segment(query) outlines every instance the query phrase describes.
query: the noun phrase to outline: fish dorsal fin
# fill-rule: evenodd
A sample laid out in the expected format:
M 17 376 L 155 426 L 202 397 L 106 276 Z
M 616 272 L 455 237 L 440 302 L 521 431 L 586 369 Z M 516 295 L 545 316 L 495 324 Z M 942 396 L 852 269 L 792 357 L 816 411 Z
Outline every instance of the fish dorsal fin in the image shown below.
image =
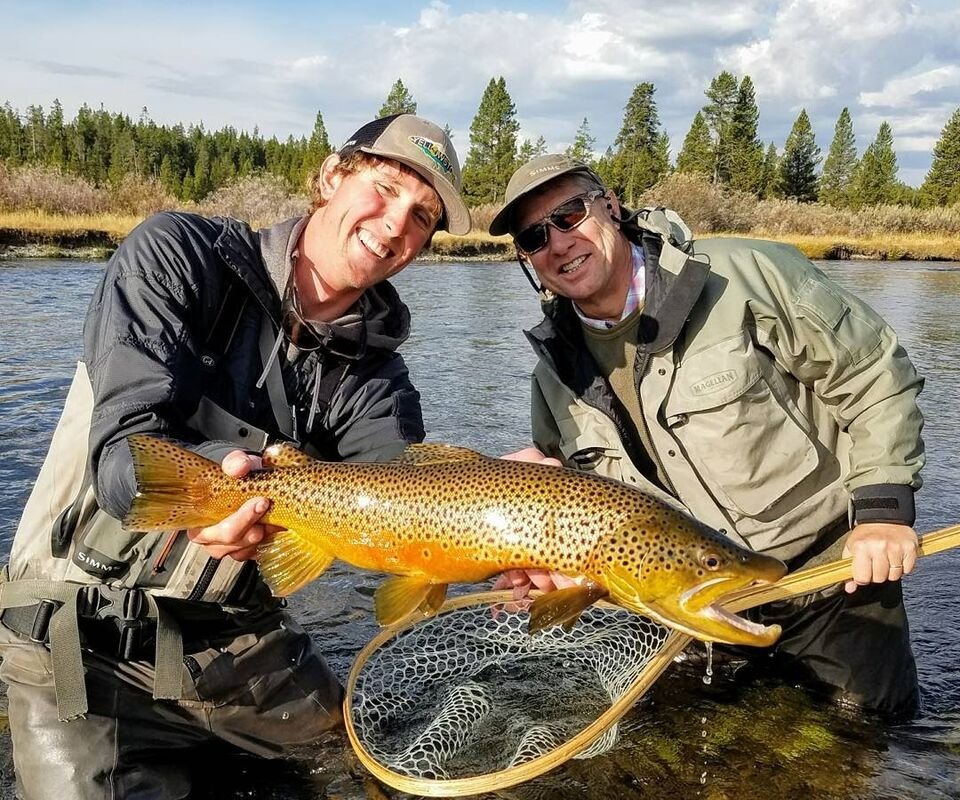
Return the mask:
M 468 462 L 486 458 L 483 454 L 467 448 L 452 445 L 435 443 L 409 444 L 400 455 L 393 459 L 391 463 L 418 466 L 433 464 L 447 464 Z
M 276 469 L 307 466 L 316 463 L 315 459 L 286 442 L 279 442 L 271 445 L 264 450 L 262 456 L 262 464 L 264 468 L 272 468 Z

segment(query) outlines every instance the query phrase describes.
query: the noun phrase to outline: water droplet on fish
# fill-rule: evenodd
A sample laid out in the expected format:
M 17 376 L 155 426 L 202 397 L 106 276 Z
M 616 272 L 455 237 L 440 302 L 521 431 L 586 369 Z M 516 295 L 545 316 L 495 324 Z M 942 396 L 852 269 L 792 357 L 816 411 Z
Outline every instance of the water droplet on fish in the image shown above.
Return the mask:
M 705 674 L 702 679 L 704 684 L 709 685 L 712 683 L 713 667 L 712 668 L 713 652 L 712 642 L 706 642 L 705 645 L 707 660 Z
M 701 774 L 700 779 L 701 786 L 706 784 L 707 775 L 707 772 L 705 771 Z
M 285 720 L 289 719 L 289 712 L 283 712 L 282 717 L 283 720 Z

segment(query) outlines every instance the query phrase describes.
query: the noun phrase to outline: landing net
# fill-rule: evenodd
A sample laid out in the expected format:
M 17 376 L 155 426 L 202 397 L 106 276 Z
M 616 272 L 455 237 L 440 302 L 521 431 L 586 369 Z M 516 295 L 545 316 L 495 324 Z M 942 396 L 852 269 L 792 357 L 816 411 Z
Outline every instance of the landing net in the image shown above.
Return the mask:
M 655 658 L 672 660 L 671 631 L 653 621 L 605 603 L 588 608 L 569 632 L 558 626 L 533 635 L 527 633 L 528 614 L 522 610 L 491 612 L 492 599 L 507 600 L 510 593 L 486 593 L 451 600 L 437 617 L 384 631 L 357 657 L 348 682 L 346 712 L 348 732 L 361 761 L 380 779 L 401 791 L 442 796 L 488 791 L 530 779 L 573 757 L 586 759 L 610 749 L 618 738 L 617 720 L 634 700 L 626 695 Z

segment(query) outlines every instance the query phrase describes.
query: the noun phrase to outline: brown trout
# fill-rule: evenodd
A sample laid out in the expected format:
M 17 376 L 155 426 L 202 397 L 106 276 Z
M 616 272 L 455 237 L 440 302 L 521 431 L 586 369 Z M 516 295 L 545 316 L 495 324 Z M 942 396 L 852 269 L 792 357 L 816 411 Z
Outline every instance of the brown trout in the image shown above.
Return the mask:
M 340 463 L 317 461 L 286 444 L 269 448 L 263 455 L 264 469 L 239 480 L 225 475 L 218 464 L 168 442 L 142 434 L 128 437 L 139 491 L 123 524 L 131 531 L 164 531 L 206 526 L 219 522 L 254 495 L 270 498 L 272 505 L 262 521 L 285 528 L 259 550 L 259 570 L 275 595 L 286 596 L 323 573 L 335 559 L 392 575 L 375 592 L 375 611 L 381 625 L 396 622 L 418 609 L 427 617 L 438 612 L 449 583 L 476 583 L 513 568 L 544 568 L 583 580 L 579 586 L 547 593 L 532 602 L 530 630 L 557 624 L 572 625 L 585 607 L 602 598 L 704 641 L 766 646 L 778 639 L 780 627 L 757 625 L 723 610 L 723 597 L 757 582 L 776 582 L 786 571 L 782 561 L 739 547 L 715 531 L 652 496 L 614 480 L 568 469 L 489 457 L 464 448 L 434 444 L 410 445 L 400 459 L 386 463 Z

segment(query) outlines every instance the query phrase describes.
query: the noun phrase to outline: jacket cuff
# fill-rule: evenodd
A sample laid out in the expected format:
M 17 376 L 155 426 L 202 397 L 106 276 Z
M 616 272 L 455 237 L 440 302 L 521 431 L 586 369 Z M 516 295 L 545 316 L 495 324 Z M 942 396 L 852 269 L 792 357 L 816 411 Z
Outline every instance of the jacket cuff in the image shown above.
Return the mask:
M 913 526 L 915 519 L 914 491 L 912 487 L 900 484 L 877 484 L 857 488 L 852 491 L 852 514 L 854 523 L 881 522 L 898 523 Z

